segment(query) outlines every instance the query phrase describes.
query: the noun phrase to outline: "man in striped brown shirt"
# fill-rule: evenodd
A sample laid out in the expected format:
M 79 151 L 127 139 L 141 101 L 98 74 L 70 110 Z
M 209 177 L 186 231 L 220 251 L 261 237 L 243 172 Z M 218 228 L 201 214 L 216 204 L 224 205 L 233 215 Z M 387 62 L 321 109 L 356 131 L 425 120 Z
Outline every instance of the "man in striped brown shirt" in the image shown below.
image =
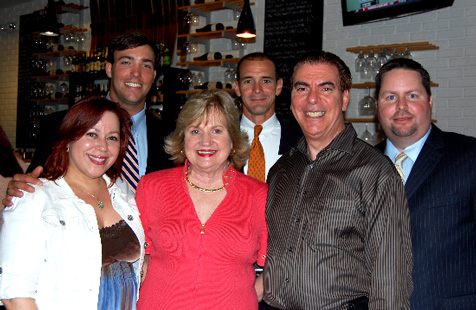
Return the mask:
M 412 258 L 410 232 L 409 212 L 403 184 L 391 162 L 377 150 L 359 139 L 352 125 L 344 122 L 343 112 L 347 109 L 351 84 L 350 70 L 340 58 L 328 52 L 318 52 L 304 57 L 296 64 L 291 80 L 292 100 L 291 109 L 305 136 L 291 150 L 280 158 L 270 171 L 268 176 L 269 190 L 266 214 L 269 233 L 267 259 L 264 271 L 265 302 L 277 309 L 409 309 L 409 300 L 413 289 L 412 278 Z

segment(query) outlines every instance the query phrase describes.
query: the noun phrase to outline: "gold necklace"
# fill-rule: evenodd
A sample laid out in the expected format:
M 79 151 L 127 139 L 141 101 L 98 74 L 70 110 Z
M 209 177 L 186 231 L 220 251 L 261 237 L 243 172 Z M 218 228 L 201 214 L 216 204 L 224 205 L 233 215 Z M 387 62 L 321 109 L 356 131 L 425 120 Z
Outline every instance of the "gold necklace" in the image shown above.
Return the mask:
M 222 187 L 215 189 L 206 189 L 198 186 L 194 184 L 189 180 L 188 175 L 189 170 L 187 168 L 185 179 L 190 186 L 200 191 L 210 193 L 218 192 L 223 190 L 224 188 L 225 190 L 225 185 L 222 186 Z
M 98 201 L 96 206 L 101 210 L 103 210 L 105 205 L 104 204 L 99 198 L 100 191 L 101 185 L 102 184 L 101 179 L 98 188 L 98 192 L 97 197 L 94 195 L 90 193 L 85 189 L 81 186 L 75 183 L 72 184 L 79 188 L 86 193 L 91 196 Z

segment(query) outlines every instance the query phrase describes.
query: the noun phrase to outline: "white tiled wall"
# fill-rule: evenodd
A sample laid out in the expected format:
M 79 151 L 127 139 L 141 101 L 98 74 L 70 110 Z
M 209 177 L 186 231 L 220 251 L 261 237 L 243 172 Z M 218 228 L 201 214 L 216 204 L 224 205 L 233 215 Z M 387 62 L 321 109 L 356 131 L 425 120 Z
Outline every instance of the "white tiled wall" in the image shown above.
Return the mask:
M 347 47 L 355 46 L 427 41 L 441 48 L 437 50 L 417 52 L 413 53 L 414 59 L 422 63 L 439 86 L 432 89 L 434 100 L 433 117 L 441 129 L 476 136 L 476 4 L 474 0 L 455 0 L 453 7 L 392 20 L 347 27 L 342 26 L 340 0 L 324 0 L 324 34 L 323 49 L 338 54 L 352 69 L 356 55 L 346 51 Z M 0 54 L 3 64 L 0 68 L 0 123 L 4 128 L 13 144 L 15 140 L 16 117 L 17 68 L 18 64 L 18 31 L 14 33 L 0 32 Z M 11 21 L 19 22 L 19 16 L 43 8 L 48 0 L 31 0 L 0 10 L 0 23 Z M 255 44 L 249 44 L 245 53 L 263 50 L 265 0 L 253 0 L 252 10 L 257 28 L 257 38 Z M 351 101 L 347 117 L 357 117 L 357 102 L 364 96 L 365 90 L 351 90 Z M 212 50 L 231 50 L 229 41 L 220 39 L 210 45 Z M 220 80 L 223 69 L 210 69 L 210 80 Z M 224 12 L 213 15 L 212 23 L 231 18 L 231 16 L 222 16 L 231 13 Z M 365 129 L 365 124 L 356 124 L 357 130 L 361 134 Z M 89 2 L 85 0 L 67 0 L 74 3 Z M 354 82 L 360 82 L 357 77 Z M 372 126 L 368 130 L 374 130 Z

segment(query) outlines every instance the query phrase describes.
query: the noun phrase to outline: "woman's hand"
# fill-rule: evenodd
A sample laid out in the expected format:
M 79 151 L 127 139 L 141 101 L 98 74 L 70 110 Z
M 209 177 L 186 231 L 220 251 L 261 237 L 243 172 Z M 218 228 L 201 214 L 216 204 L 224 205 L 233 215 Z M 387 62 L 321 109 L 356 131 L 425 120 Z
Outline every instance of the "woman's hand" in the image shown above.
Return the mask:
M 140 285 L 144 282 L 146 275 L 148 267 L 149 259 L 150 254 L 146 254 L 144 258 L 144 262 L 143 263 L 141 272 Z
M 264 286 L 263 279 L 262 275 L 261 275 L 257 277 L 255 281 L 255 285 L 254 286 L 257 294 L 258 300 L 258 302 L 261 302 L 263 298 L 264 292 Z
M 3 299 L 2 301 L 4 304 L 7 310 L 38 310 L 38 308 L 34 299 L 30 298 L 14 298 L 12 299 Z

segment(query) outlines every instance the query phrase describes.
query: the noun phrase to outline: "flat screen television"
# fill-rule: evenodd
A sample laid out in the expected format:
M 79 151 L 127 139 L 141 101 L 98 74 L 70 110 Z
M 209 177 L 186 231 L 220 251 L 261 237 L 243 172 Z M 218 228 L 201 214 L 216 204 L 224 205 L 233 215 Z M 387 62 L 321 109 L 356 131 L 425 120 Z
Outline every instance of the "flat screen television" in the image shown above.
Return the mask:
M 454 0 L 395 0 L 391 1 L 387 0 L 341 0 L 343 20 L 343 25 L 347 26 L 377 21 L 410 15 L 437 9 L 450 6 L 453 4 Z

